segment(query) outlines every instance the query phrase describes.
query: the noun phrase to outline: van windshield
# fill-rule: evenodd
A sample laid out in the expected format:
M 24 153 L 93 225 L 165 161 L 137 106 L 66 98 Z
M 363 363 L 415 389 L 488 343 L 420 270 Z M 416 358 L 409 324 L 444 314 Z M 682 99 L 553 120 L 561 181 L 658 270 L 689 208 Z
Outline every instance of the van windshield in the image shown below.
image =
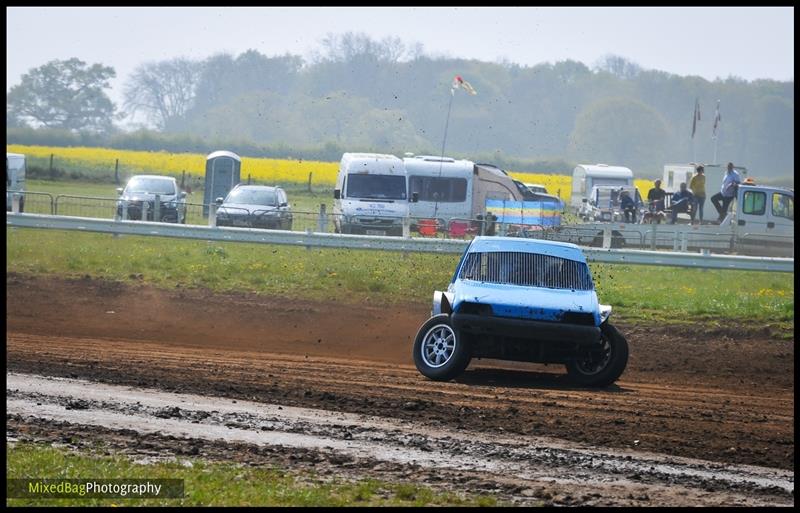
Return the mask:
M 347 185 L 346 196 L 350 198 L 375 199 L 405 200 L 407 198 L 406 187 L 406 180 L 404 176 L 392 175 L 349 174 L 347 178 Z

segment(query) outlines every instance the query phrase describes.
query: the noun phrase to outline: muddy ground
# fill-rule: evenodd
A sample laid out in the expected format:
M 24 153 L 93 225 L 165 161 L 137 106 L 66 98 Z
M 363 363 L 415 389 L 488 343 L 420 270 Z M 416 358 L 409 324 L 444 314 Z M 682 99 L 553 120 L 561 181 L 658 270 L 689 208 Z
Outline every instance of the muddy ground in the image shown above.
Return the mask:
M 429 313 L 429 304 L 363 305 L 312 302 L 246 294 L 216 294 L 200 290 L 165 290 L 85 278 L 72 280 L 11 274 L 7 276 L 7 367 L 10 371 L 73 378 L 285 405 L 373 415 L 480 433 L 550 437 L 602 447 L 629 449 L 729 463 L 791 469 L 794 463 L 794 340 L 772 339 L 766 329 L 732 325 L 722 329 L 659 327 L 616 323 L 629 340 L 631 356 L 627 370 L 616 385 L 599 391 L 571 386 L 562 367 L 475 361 L 461 379 L 447 384 L 425 380 L 412 365 L 410 348 L 417 329 Z

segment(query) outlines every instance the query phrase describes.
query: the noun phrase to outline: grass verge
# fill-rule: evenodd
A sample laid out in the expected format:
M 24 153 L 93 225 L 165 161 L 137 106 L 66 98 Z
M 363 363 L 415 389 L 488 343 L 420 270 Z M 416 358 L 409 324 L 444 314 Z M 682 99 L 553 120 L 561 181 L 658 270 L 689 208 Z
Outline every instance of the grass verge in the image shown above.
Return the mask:
M 110 235 L 30 229 L 8 229 L 7 234 L 7 272 L 93 277 L 120 281 L 143 282 L 162 287 L 200 287 L 220 292 L 242 291 L 304 299 L 357 303 L 373 300 L 388 304 L 402 302 L 429 303 L 433 290 L 446 288 L 459 259 L 458 255 L 403 253 L 338 249 L 315 249 L 257 244 L 225 243 L 131 236 L 114 237 Z M 743 271 L 686 269 L 665 267 L 591 264 L 600 302 L 614 305 L 615 313 L 626 319 L 676 323 L 702 320 L 723 322 L 727 320 L 794 329 L 794 278 L 790 274 Z
M 497 504 L 496 498 L 485 495 L 442 493 L 421 485 L 406 483 L 392 483 L 371 479 L 348 481 L 340 479 L 323 480 L 312 474 L 293 472 L 275 468 L 245 466 L 233 463 L 204 461 L 197 459 L 141 464 L 124 457 L 101 456 L 31 443 L 7 444 L 7 478 L 90 479 L 105 479 L 160 478 L 183 479 L 185 497 L 181 499 L 91 499 L 87 498 L 65 499 L 21 499 L 7 498 L 6 506 L 298 506 L 413 506 L 436 505 L 493 506 Z

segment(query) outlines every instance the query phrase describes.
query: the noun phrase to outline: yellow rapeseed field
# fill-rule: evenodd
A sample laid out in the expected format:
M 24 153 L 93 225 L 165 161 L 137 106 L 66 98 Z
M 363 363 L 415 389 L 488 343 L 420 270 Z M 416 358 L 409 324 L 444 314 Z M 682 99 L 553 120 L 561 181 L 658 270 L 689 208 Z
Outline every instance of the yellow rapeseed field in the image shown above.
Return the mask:
M 54 155 L 54 165 L 58 168 L 113 171 L 118 158 L 120 171 L 129 174 L 144 173 L 163 174 L 179 176 L 185 171 L 194 176 L 202 176 L 205 171 L 206 155 L 190 153 L 177 153 L 122 150 L 108 148 L 7 145 L 7 151 L 26 154 L 32 164 L 47 165 L 50 155 Z M 311 172 L 313 186 L 331 186 L 335 183 L 339 162 L 329 162 L 243 157 L 241 175 L 243 181 L 249 175 L 255 180 L 263 182 L 286 183 L 306 183 Z M 509 171 L 511 176 L 525 183 L 543 184 L 551 194 L 556 194 L 568 201 L 571 194 L 571 175 L 525 173 Z M 649 180 L 635 180 L 640 192 L 644 197 L 652 184 Z

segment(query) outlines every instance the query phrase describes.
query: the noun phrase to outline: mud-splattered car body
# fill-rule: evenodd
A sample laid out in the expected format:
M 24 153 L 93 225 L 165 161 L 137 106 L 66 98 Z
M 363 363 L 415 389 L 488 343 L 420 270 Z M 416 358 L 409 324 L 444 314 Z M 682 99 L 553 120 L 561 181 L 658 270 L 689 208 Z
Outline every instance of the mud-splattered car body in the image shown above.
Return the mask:
M 566 243 L 506 237 L 476 237 L 466 250 L 446 291 L 435 291 L 431 318 L 420 329 L 415 342 L 414 357 L 419 371 L 433 379 L 451 379 L 464 370 L 472 357 L 547 363 L 562 363 L 579 383 L 590 385 L 606 385 L 616 380 L 626 366 L 628 350 L 626 340 L 608 322 L 612 307 L 599 304 L 586 259 L 578 246 Z

